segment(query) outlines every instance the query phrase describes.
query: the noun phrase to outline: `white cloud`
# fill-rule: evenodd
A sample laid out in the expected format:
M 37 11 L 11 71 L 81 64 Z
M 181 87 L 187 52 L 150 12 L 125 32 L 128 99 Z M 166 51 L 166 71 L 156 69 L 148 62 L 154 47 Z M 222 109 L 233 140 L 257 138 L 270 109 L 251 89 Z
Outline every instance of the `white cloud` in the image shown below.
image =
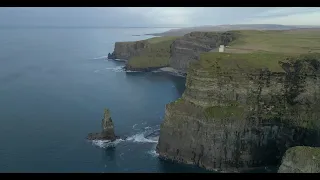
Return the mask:
M 257 15 L 253 18 L 251 18 L 251 23 L 262 24 L 273 24 L 294 25 L 320 25 L 320 8 L 301 8 L 295 7 L 297 8 L 279 8 L 269 11 L 264 12 Z
M 52 8 L 0 8 L 0 25 L 54 25 L 109 26 L 134 27 L 148 26 L 151 27 L 179 27 L 209 25 L 234 24 L 273 24 L 296 25 L 320 25 L 320 8 L 314 7 L 238 7 L 109 7 L 105 8 L 101 7 L 93 8 Z
M 179 26 L 184 25 L 191 24 L 190 17 L 191 16 L 201 8 L 195 8 L 175 7 L 129 7 L 128 10 L 137 14 L 147 19 L 153 24 L 159 24 L 175 26 Z
M 144 18 L 152 24 L 179 26 L 195 26 L 206 25 L 229 24 L 242 24 L 255 23 L 259 24 L 266 23 L 270 24 L 313 25 L 320 25 L 319 17 L 320 8 L 311 7 L 307 8 L 301 7 L 268 8 L 262 7 L 229 7 L 225 8 L 221 7 L 211 7 L 207 8 L 201 7 L 146 7 L 140 8 L 130 7 L 130 11 Z

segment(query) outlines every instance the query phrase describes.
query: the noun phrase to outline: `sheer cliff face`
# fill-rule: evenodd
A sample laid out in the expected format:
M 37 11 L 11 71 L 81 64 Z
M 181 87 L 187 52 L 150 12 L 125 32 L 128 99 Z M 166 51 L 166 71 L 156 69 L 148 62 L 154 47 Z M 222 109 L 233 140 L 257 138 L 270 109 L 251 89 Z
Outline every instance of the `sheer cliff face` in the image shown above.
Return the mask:
M 132 57 L 140 55 L 141 51 L 145 49 L 149 48 L 150 44 L 146 41 L 138 41 L 134 42 L 116 42 L 113 54 L 113 58 L 116 59 L 122 59 L 127 60 Z
M 174 41 L 170 48 L 171 51 L 170 66 L 174 68 L 183 72 L 187 72 L 186 71 L 190 63 L 198 61 L 200 53 L 207 52 L 213 50 L 221 45 L 226 45 L 235 39 L 235 33 L 226 32 L 222 33 L 214 32 L 193 32 L 188 34 L 187 34 L 180 38 Z
M 234 171 L 240 171 L 249 168 L 267 165 L 277 165 L 287 148 L 298 145 L 308 145 L 313 146 L 320 145 L 315 129 L 320 125 L 316 123 L 320 116 L 318 109 L 320 105 L 320 79 L 318 75 L 320 67 L 318 60 L 297 61 L 279 62 L 278 67 L 271 70 L 257 68 L 238 60 L 228 59 L 228 55 L 224 55 L 227 59 L 216 57 L 207 64 L 204 60 L 191 66 L 187 76 L 186 89 L 181 99 L 171 103 L 166 106 L 164 122 L 161 126 L 159 143 L 157 147 L 160 157 L 190 164 L 194 164 L 211 170 Z M 205 69 L 201 63 L 206 64 Z

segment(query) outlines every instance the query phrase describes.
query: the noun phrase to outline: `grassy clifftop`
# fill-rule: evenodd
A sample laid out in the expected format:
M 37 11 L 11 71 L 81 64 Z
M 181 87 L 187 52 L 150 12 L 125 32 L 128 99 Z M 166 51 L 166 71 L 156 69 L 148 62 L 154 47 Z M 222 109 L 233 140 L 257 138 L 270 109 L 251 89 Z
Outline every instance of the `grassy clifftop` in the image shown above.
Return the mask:
M 258 67 L 266 67 L 273 71 L 282 71 L 282 68 L 279 66 L 278 61 L 287 57 L 308 53 L 320 53 L 320 30 L 314 29 L 299 29 L 297 30 L 266 31 L 252 30 L 228 31 L 235 35 L 233 41 L 225 49 L 225 53 L 206 53 L 201 56 L 203 66 L 209 65 L 206 61 L 209 59 L 227 59 L 224 63 L 231 64 L 242 59 L 244 60 L 241 65 L 253 68 Z M 147 44 L 147 48 L 143 48 L 139 54 L 130 58 L 126 66 L 132 69 L 137 68 L 135 69 L 153 68 L 167 66 L 169 65 L 170 51 L 170 46 L 179 36 L 172 37 L 168 36 L 166 37 L 156 37 L 141 41 Z M 134 42 L 120 42 L 129 44 Z M 215 34 L 218 32 L 205 32 Z
M 203 53 L 200 57 L 200 61 L 193 64 L 193 69 L 204 70 L 209 72 L 217 70 L 217 66 L 221 68 L 221 72 L 231 71 L 236 69 L 246 71 L 260 69 L 267 69 L 273 72 L 285 72 L 283 65 L 283 63 L 294 63 L 298 61 L 305 62 L 305 66 L 312 67 L 314 68 L 309 71 L 317 71 L 318 66 L 317 62 L 320 58 L 320 53 L 307 53 L 303 54 L 289 53 L 282 53 L 264 52 L 242 53 L 225 53 L 209 52 L 207 53 Z M 304 66 L 304 63 L 299 66 Z M 314 61 L 313 63 L 310 61 Z
M 170 46 L 177 37 L 154 37 L 156 38 L 151 38 L 146 40 L 149 44 L 149 48 L 145 49 L 141 52 L 139 56 L 135 56 L 130 59 L 129 60 L 127 66 L 131 68 L 143 69 L 144 68 L 150 68 L 168 66 L 169 62 L 170 54 Z
M 299 29 L 297 30 L 270 31 L 258 31 L 252 30 L 236 31 L 232 31 L 239 35 L 236 41 L 232 42 L 229 48 L 226 49 L 226 52 L 235 53 L 239 53 L 262 52 L 268 52 L 291 53 L 296 54 L 312 52 L 316 52 L 320 53 L 320 30 L 316 29 Z
M 211 70 L 215 66 L 219 65 L 225 71 L 236 69 L 241 69 L 245 70 L 254 69 L 260 69 L 267 68 L 272 71 L 277 72 L 283 72 L 283 70 L 279 64 L 279 61 L 285 60 L 293 55 L 288 54 L 272 53 L 260 52 L 240 54 L 230 53 L 222 53 L 213 52 L 209 53 L 205 53 L 200 56 L 200 60 L 195 67 L 207 70 Z

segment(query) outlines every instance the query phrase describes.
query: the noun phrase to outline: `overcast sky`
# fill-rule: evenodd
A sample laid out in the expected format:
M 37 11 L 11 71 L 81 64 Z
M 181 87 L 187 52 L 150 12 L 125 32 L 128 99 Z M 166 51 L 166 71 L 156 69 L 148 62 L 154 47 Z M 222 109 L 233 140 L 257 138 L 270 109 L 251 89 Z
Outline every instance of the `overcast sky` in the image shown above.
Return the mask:
M 207 25 L 234 24 L 272 24 L 295 25 L 320 25 L 320 8 L 316 7 L 305 8 L 295 7 L 268 7 L 215 7 L 211 7 L 207 8 L 199 7 L 194 8 L 190 7 L 112 7 L 81 8 L 71 7 L 59 8 L 48 7 L 46 8 L 0 8 L 0 26 L 31 26 L 35 25 L 40 26 L 100 26 L 135 27 L 185 27 Z

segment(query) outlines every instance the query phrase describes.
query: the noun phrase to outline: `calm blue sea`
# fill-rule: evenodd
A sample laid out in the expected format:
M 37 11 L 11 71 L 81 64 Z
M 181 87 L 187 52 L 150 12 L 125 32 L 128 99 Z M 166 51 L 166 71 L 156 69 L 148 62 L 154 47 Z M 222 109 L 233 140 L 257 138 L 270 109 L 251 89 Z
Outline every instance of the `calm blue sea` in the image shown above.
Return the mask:
M 165 105 L 181 96 L 184 89 L 185 80 L 180 77 L 175 77 L 158 73 L 126 73 L 121 70 L 123 63 L 108 60 L 104 57 L 113 50 L 115 41 L 132 41 L 148 38 L 152 36 L 132 36 L 132 35 L 164 31 L 168 29 L 114 29 L 92 28 L 1 28 L 0 33 L 0 172 L 204 172 L 198 168 L 160 161 L 155 153 L 156 139 L 147 139 L 146 135 L 159 130 L 159 126 L 163 119 Z M 91 142 L 85 139 L 89 132 L 100 132 L 104 106 L 108 107 L 111 111 L 117 135 L 129 137 L 115 141 L 113 148 L 101 141 Z

